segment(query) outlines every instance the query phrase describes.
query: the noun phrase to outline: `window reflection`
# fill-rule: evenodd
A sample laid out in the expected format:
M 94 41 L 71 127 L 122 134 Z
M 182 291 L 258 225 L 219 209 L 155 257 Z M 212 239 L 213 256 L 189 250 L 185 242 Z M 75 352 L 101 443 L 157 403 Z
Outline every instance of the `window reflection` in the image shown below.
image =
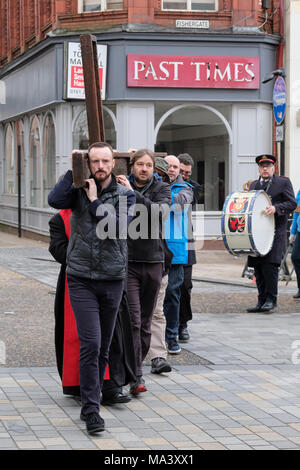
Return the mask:
M 13 130 L 10 124 L 7 127 L 5 137 L 5 194 L 15 194 L 15 172 L 16 172 L 14 155 L 13 140 Z
M 30 179 L 30 205 L 36 207 L 40 206 L 41 202 L 41 175 L 40 171 L 41 169 L 40 154 L 41 150 L 40 141 L 39 121 L 36 115 L 32 120 L 30 131 L 29 145 Z
M 84 109 L 79 115 L 76 120 L 74 127 L 73 136 L 73 148 L 85 150 L 89 147 L 88 127 L 87 120 L 86 110 Z M 110 144 L 114 148 L 116 148 L 116 133 L 113 120 L 111 116 L 107 110 L 103 107 L 103 115 L 105 130 L 105 141 Z
M 56 157 L 55 134 L 55 130 L 54 123 L 52 115 L 48 113 L 45 119 L 43 134 L 43 207 L 48 207 L 48 195 L 50 191 L 55 184 L 56 180 Z

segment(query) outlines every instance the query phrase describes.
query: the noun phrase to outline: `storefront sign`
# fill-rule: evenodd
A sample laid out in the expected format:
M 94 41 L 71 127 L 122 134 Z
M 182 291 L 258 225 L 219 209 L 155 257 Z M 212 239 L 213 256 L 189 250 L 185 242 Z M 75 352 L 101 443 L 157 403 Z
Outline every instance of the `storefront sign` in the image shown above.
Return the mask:
M 259 89 L 260 84 L 259 73 L 259 57 L 206 56 L 170 55 L 152 55 L 130 54 L 127 57 L 127 86 L 131 87 L 202 88 L 221 88 L 244 89 Z
M 67 70 L 67 98 L 76 99 L 85 99 L 84 82 L 82 62 L 81 55 L 81 48 L 80 43 L 73 43 L 69 42 L 68 45 Z M 105 100 L 106 79 L 107 49 L 107 45 L 97 45 L 99 73 L 101 92 L 101 98 Z
M 205 29 L 209 29 L 210 25 L 210 24 L 209 20 L 191 20 L 177 19 L 175 23 L 176 27 L 179 28 L 190 28 Z
M 278 76 L 274 84 L 273 93 L 273 112 L 275 120 L 277 124 L 281 124 L 283 121 L 285 115 L 287 96 L 286 91 L 286 87 L 284 79 L 280 76 Z

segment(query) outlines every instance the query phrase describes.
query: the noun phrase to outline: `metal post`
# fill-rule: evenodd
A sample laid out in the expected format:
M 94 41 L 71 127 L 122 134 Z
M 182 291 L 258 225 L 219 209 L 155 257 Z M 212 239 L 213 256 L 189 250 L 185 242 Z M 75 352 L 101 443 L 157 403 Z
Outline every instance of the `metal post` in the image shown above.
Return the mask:
M 18 145 L 17 150 L 17 165 L 18 169 L 17 173 L 18 185 L 18 237 L 20 238 L 22 237 L 21 222 L 21 174 L 22 169 L 21 168 L 21 147 L 22 146 Z

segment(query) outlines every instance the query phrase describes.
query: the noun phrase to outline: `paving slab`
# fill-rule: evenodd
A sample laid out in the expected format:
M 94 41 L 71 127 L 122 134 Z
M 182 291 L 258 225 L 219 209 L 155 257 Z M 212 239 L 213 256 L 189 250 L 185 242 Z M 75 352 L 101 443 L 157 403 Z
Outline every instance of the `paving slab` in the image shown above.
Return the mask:
M 83 449 L 122 452 L 149 451 L 184 451 L 194 453 L 200 450 L 300 449 L 300 371 L 297 353 L 300 339 L 300 303 L 293 300 L 294 280 L 287 286 L 281 282 L 279 308 L 271 315 L 246 313 L 246 306 L 255 300 L 256 292 L 251 280 L 240 278 L 244 260 L 231 258 L 227 253 L 208 252 L 198 253 L 198 263 L 194 268 L 193 319 L 189 325 L 191 341 L 183 346 L 183 354 L 177 358 L 172 358 L 172 373 L 157 376 L 150 373 L 149 361 L 145 360 L 144 373 L 148 391 L 123 406 L 100 408 L 106 423 L 106 431 L 96 436 L 88 436 L 84 423 L 80 421 L 80 401 L 63 395 L 56 367 L 53 341 L 54 321 L 53 316 L 54 294 L 59 267 L 51 258 L 46 244 L 5 235 L 0 232 L 0 340 L 6 349 L 5 361 L 0 364 L 0 449 L 62 449 L 71 450 Z

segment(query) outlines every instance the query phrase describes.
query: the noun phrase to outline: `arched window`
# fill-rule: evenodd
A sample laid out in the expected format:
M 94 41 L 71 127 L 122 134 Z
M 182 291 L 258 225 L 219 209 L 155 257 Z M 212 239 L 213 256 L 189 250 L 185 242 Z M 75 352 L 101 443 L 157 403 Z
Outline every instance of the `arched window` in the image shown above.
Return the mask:
M 24 126 L 22 120 L 20 120 L 16 122 L 16 161 L 18 162 L 20 157 L 21 189 L 21 194 L 25 194 L 24 181 L 24 172 L 25 174 L 24 167 L 25 156 L 24 147 Z M 15 165 L 17 166 L 16 171 L 18 175 L 19 172 L 18 163 Z
M 32 120 L 30 130 L 29 148 L 30 156 L 29 154 L 30 166 L 30 205 L 35 207 L 39 207 L 41 203 L 41 164 L 40 157 L 41 149 L 40 140 L 39 121 L 36 115 Z
M 166 152 L 171 155 L 177 156 L 182 153 L 188 153 L 194 161 L 191 178 L 199 183 L 201 187 L 199 204 L 204 204 L 204 211 L 221 211 L 227 194 L 229 190 L 229 125 L 224 116 L 228 110 L 225 105 L 221 112 L 211 107 L 204 105 L 179 105 L 166 111 L 167 104 L 159 103 L 156 106 L 156 115 L 159 119 L 156 125 L 157 138 L 155 148 L 156 152 Z
M 16 190 L 16 183 L 15 179 L 16 173 L 16 168 L 14 154 L 14 139 L 12 126 L 9 124 L 7 127 L 5 137 L 5 194 L 15 194 Z
M 73 136 L 73 148 L 85 150 L 89 147 L 88 128 L 86 110 L 84 109 L 78 116 L 76 120 L 74 125 Z M 105 141 L 110 144 L 114 148 L 116 148 L 116 134 L 114 122 L 112 116 L 114 112 L 110 110 L 105 106 L 103 109 L 103 115 L 105 130 Z
M 48 207 L 48 194 L 55 184 L 56 180 L 56 156 L 55 133 L 55 128 L 53 118 L 51 113 L 48 113 L 45 119 L 43 133 L 43 207 Z

